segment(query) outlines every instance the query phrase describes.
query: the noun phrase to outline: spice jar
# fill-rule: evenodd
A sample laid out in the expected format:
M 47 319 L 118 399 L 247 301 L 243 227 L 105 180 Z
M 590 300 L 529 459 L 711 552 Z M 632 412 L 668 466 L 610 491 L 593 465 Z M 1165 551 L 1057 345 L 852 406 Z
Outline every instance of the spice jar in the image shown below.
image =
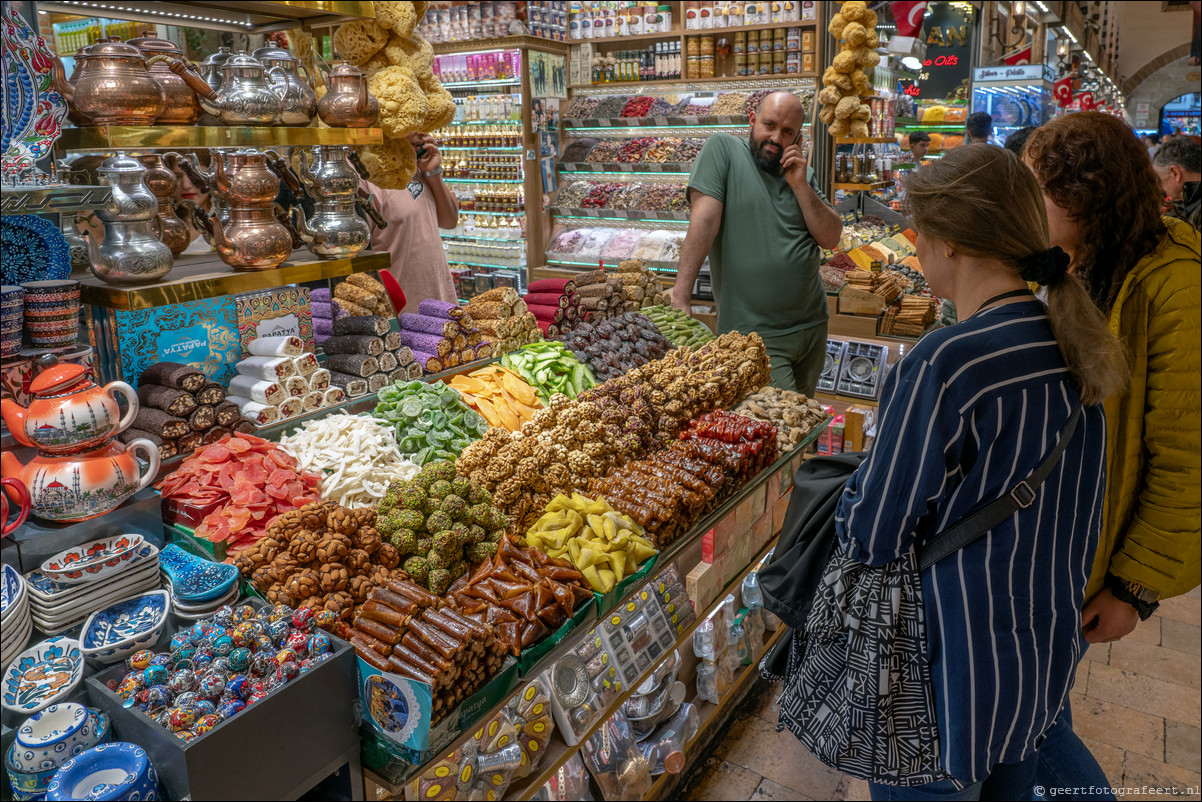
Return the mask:
M 700 55 L 713 57 L 715 44 L 714 36 L 710 35 L 700 37 Z
M 773 54 L 772 71 L 772 75 L 782 75 L 785 73 L 786 65 L 786 54 L 782 51 Z
M 736 57 L 746 53 L 747 41 L 747 32 L 740 31 L 733 34 L 733 52 Z
M 773 29 L 773 52 L 782 52 L 785 50 L 786 40 L 786 29 L 782 28 Z

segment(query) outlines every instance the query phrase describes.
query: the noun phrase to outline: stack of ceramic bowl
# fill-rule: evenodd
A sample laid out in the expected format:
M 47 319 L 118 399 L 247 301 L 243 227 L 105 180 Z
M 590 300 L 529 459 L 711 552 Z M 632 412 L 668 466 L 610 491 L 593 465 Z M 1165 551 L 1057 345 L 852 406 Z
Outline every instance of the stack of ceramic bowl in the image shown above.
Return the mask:
M 41 631 L 50 634 L 66 631 L 84 622 L 91 614 L 116 602 L 160 587 L 158 548 L 137 535 L 124 535 L 106 538 L 62 553 L 45 562 L 41 569 L 26 575 L 32 620 Z
M 103 712 L 74 703 L 63 703 L 50 706 L 28 719 L 18 730 L 13 744 L 5 756 L 6 767 L 15 800 L 41 799 L 51 780 L 58 770 L 74 757 L 108 740 L 110 735 L 108 720 Z
M 30 596 L 26 583 L 20 573 L 10 565 L 4 563 L 0 569 L 0 659 L 4 665 L 24 648 L 32 631 Z
M 71 759 L 52 778 L 47 789 L 45 800 L 156 800 L 161 799 L 157 773 L 143 747 L 122 741 L 97 746 Z
M 24 325 L 29 334 L 32 345 L 37 348 L 53 348 L 75 345 L 79 334 L 80 284 L 77 280 L 58 280 L 26 282 L 20 285 L 24 292 L 23 306 L 24 314 Z
M 92 614 L 84 624 L 80 636 L 83 657 L 105 664 L 115 663 L 142 649 L 150 649 L 157 643 L 166 622 L 170 598 L 168 591 L 156 590 L 125 599 Z
M 10 358 L 16 355 L 20 349 L 22 341 L 24 290 L 19 286 L 5 286 L 0 287 L 0 356 Z
M 160 564 L 171 598 L 172 609 L 177 618 L 193 621 L 208 617 L 221 606 L 234 603 L 240 596 L 239 573 L 236 567 L 230 564 L 211 561 L 191 554 L 173 543 L 166 546 L 160 556 Z
M 50 638 L 29 648 L 17 656 L 6 668 L 0 682 L 0 707 L 20 715 L 32 715 L 66 698 L 83 680 L 84 660 L 77 640 L 60 636 Z

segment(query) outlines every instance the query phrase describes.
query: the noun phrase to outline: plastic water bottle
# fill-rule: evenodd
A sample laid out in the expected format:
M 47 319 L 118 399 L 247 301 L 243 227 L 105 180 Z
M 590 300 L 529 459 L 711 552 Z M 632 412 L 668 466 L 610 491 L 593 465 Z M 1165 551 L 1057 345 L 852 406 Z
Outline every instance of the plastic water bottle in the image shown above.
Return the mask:
M 677 774 L 683 770 L 686 764 L 685 747 L 697 733 L 699 726 L 699 715 L 694 705 L 690 703 L 684 703 L 670 719 L 662 724 L 646 739 L 638 746 L 649 761 L 652 776 L 664 773 Z

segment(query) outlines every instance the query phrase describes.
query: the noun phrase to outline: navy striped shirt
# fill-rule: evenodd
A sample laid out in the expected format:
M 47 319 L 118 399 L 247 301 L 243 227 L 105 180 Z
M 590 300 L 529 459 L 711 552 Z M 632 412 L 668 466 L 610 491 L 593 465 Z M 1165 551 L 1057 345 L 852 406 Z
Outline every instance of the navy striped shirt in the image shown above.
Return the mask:
M 1105 426 L 1101 405 L 1085 409 L 1074 437 L 1032 504 L 972 544 L 925 571 L 921 580 L 943 767 L 963 783 L 982 781 L 996 764 L 1017 762 L 1030 755 L 1067 699 L 1080 653 L 1080 609 L 1100 531 L 1105 474 Z M 931 333 L 894 367 L 884 384 L 876 440 L 870 456 L 853 475 L 838 506 L 835 528 L 848 554 L 869 565 L 882 565 L 902 556 L 918 538 L 944 530 L 981 502 L 995 500 L 1036 468 L 1053 445 L 1079 399 L 1040 303 L 1033 299 L 990 308 L 957 325 Z

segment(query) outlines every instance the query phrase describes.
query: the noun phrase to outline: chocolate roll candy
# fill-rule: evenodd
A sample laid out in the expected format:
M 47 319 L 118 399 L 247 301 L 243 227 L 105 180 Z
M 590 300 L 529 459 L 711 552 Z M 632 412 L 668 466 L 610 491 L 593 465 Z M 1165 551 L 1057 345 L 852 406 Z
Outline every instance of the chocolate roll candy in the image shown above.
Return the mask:
M 190 365 L 174 362 L 160 362 L 146 368 L 141 375 L 139 383 L 157 384 L 174 389 L 194 393 L 203 387 L 207 380 L 203 373 Z
M 196 397 L 189 392 L 155 384 L 143 383 L 138 386 L 137 394 L 140 406 L 158 409 L 176 417 L 182 417 L 192 412 L 198 404 Z
M 396 369 L 398 366 L 395 356 L 390 352 L 385 351 L 378 358 L 380 371 L 385 372 L 390 372 Z
M 205 444 L 210 444 L 216 442 L 231 431 L 227 427 L 215 426 L 203 434 L 202 441 Z
M 253 433 L 257 428 L 253 422 L 245 418 L 240 420 L 232 427 L 232 431 L 239 433 Z
M 216 382 L 209 382 L 196 393 L 196 397 L 199 404 L 215 406 L 223 402 L 225 398 L 226 394 L 225 388 Z
M 352 315 L 335 320 L 333 324 L 334 335 L 360 335 L 383 336 L 389 333 L 390 326 L 388 318 L 377 315 L 354 316 Z
M 205 432 L 215 424 L 215 416 L 214 407 L 205 405 L 201 405 L 196 408 L 187 419 L 190 426 L 193 432 Z
M 218 427 L 224 427 L 228 428 L 233 426 L 241 416 L 240 408 L 233 401 L 226 400 L 214 407 L 215 422 Z
M 372 335 L 336 335 L 324 341 L 322 346 L 326 354 L 364 354 L 377 357 L 385 351 L 384 342 L 380 337 Z
M 176 442 L 179 453 L 185 453 L 193 451 L 203 443 L 203 435 L 198 432 L 192 432 L 179 438 Z
M 173 440 L 188 434 L 192 430 L 186 419 L 173 416 L 164 411 L 147 407 L 141 407 L 135 418 L 134 427 L 154 434 L 166 440 Z
M 331 389 L 339 389 L 343 390 L 346 396 L 353 397 L 361 396 L 367 394 L 368 390 L 367 382 L 365 378 L 354 376 L 340 372 L 336 370 L 331 370 L 331 375 L 330 380 L 333 387 Z
M 326 364 L 331 371 L 365 378 L 379 371 L 379 363 L 377 357 L 361 354 L 332 354 L 327 359 Z M 356 394 L 348 390 L 348 394 L 355 395 Z
M 165 442 L 170 442 L 165 440 L 156 433 L 132 427 L 123 431 L 117 436 L 119 441 L 127 445 L 134 440 L 139 439 L 145 439 L 150 441 L 161 449 Z
M 407 366 L 414 363 L 414 354 L 412 349 L 407 346 L 403 346 L 393 350 L 398 362 L 398 366 Z
M 178 455 L 178 448 L 175 441 L 164 441 L 162 445 L 158 447 L 161 460 L 165 460 L 170 459 Z
M 372 393 L 377 392 L 385 386 L 388 382 L 387 374 L 381 373 L 376 373 L 369 377 L 368 378 L 368 392 Z
M 415 361 L 406 367 L 409 380 L 419 379 L 424 373 L 423 367 Z
M 406 368 L 397 368 L 387 374 L 388 384 L 394 384 L 397 382 L 403 382 L 409 380 L 408 369 Z

